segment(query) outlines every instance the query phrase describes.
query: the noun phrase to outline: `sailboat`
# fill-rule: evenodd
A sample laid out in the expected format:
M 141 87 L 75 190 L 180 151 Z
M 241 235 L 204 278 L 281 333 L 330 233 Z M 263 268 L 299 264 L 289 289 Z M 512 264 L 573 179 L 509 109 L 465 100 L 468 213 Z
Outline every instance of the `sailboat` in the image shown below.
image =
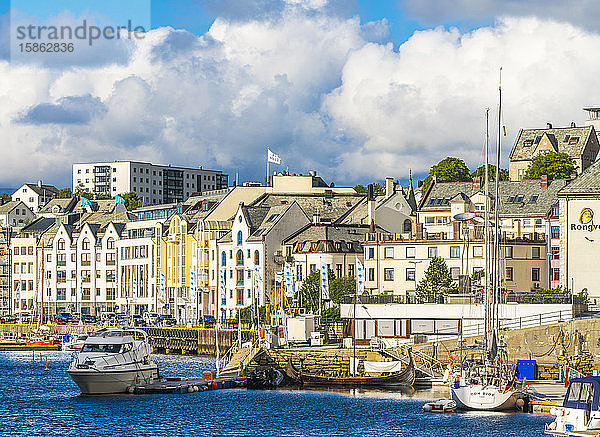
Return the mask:
M 486 112 L 485 165 L 485 198 L 484 235 L 486 260 L 485 277 L 485 335 L 483 347 L 469 354 L 464 361 L 460 363 L 459 373 L 455 377 L 451 390 L 451 398 L 456 402 L 459 409 L 468 410 L 477 410 L 498 411 L 515 409 L 518 399 L 522 396 L 517 386 L 516 370 L 508 364 L 508 356 L 499 338 L 499 328 L 498 299 L 500 290 L 499 197 L 501 124 L 502 96 L 501 80 L 500 79 L 499 94 L 499 108 L 496 159 L 494 215 L 494 236 L 492 256 L 490 261 L 489 232 L 490 219 L 489 214 L 490 199 L 489 194 L 488 159 L 489 137 L 488 131 L 489 121 L 489 108 Z M 490 275 L 490 265 L 493 269 Z M 461 351 L 463 346 L 461 341 Z

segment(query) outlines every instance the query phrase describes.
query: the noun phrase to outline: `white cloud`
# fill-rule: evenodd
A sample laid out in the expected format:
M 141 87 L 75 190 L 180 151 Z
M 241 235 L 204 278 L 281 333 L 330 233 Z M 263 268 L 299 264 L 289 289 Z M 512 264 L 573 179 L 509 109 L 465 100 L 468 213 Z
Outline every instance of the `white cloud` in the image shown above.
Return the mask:
M 61 70 L 0 62 L 0 146 L 3 153 L 0 187 L 38 179 L 69 184 L 72 162 L 113 159 L 136 159 L 162 163 L 223 168 L 232 174 L 239 170 L 242 179 L 262 179 L 266 145 L 281 155 L 291 170 L 305 172 L 313 168 L 340 184 L 390 176 L 405 177 L 409 168 L 422 173 L 441 158 L 450 155 L 463 157 L 472 168 L 480 163 L 484 107 L 497 104 L 497 67 L 504 65 L 505 119 L 510 135 L 505 142 L 505 154 L 519 128 L 543 126 L 547 120 L 563 126 L 583 118 L 582 106 L 599 103 L 589 99 L 600 91 L 600 80 L 597 75 L 600 59 L 592 55 L 600 43 L 600 37 L 572 25 L 530 18 L 506 18 L 491 26 L 462 35 L 458 30 L 435 29 L 416 33 L 398 49 L 378 43 L 384 23 L 361 26 L 358 18 L 344 18 L 292 5 L 274 19 L 235 21 L 218 18 L 208 32 L 200 37 L 169 28 L 156 29 L 136 43 L 126 63 L 85 66 Z M 70 114 L 76 121 L 64 122 Z

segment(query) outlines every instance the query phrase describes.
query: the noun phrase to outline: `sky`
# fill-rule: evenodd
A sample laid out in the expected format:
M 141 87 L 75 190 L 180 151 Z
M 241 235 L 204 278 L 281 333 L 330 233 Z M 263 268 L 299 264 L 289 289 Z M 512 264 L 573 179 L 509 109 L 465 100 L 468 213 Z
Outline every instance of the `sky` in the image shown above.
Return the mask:
M 71 186 L 71 165 L 75 162 L 130 160 L 225 170 L 231 181 L 238 172 L 240 181 L 263 181 L 267 146 L 282 157 L 282 165 L 270 169 L 304 173 L 313 170 L 339 186 L 383 180 L 387 176 L 406 182 L 410 170 L 416 178 L 423 178 L 431 166 L 449 155 L 463 159 L 472 170 L 482 165 L 486 107 L 490 109 L 490 125 L 497 124 L 499 70 L 502 66 L 503 119 L 508 135 L 501 140 L 503 165 L 520 128 L 583 124 L 587 116 L 581 108 L 600 104 L 600 57 L 596 56 L 600 43 L 595 17 L 599 7 L 594 0 L 530 0 L 526 2 L 511 0 L 131 0 L 127 2 L 66 0 L 0 0 L 0 187 L 14 187 L 39 180 L 59 186 Z M 53 39 L 41 26 L 78 28 L 84 20 L 107 34 L 91 41 L 91 31 L 82 39 Z M 36 53 L 23 51 L 26 43 L 73 42 L 72 52 Z M 128 25 L 142 29 L 136 33 L 106 31 Z M 32 26 L 34 34 L 22 31 Z

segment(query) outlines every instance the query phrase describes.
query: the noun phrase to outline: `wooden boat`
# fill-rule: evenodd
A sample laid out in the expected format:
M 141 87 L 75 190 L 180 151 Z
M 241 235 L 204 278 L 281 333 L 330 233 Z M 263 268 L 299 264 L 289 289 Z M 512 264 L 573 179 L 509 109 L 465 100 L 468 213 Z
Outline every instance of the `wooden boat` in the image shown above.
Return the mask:
M 412 357 L 409 352 L 409 363 L 406 368 L 402 371 L 379 376 L 360 376 L 334 377 L 306 374 L 299 370 L 292 364 L 291 360 L 288 361 L 286 368 L 286 374 L 289 378 L 298 383 L 309 386 L 327 386 L 332 387 L 336 386 L 351 387 L 410 387 L 414 382 L 416 374 Z

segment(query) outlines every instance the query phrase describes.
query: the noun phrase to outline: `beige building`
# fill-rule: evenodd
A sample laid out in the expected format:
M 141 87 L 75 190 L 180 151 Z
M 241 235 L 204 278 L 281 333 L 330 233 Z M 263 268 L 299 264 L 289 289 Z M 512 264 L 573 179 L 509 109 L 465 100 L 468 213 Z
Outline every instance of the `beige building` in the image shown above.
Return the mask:
M 580 174 L 596 160 L 600 147 L 596 133 L 593 126 L 576 127 L 573 122 L 570 127 L 554 128 L 549 123 L 547 129 L 521 129 L 516 139 L 509 157 L 509 180 L 514 181 L 523 180 L 526 171 L 534 156 L 547 151 L 566 153 L 574 159 L 576 173 Z
M 480 230 L 473 233 L 480 238 L 471 238 L 468 242 L 463 239 L 441 239 L 437 238 L 427 239 L 406 238 L 397 234 L 368 234 L 364 243 L 364 261 L 366 276 L 365 289 L 371 293 L 404 296 L 407 302 L 414 302 L 416 295 L 416 285 L 423 278 L 431 259 L 437 256 L 443 258 L 456 285 L 461 275 L 472 276 L 476 271 L 485 269 L 485 259 L 484 242 L 480 235 L 484 233 Z M 502 257 L 501 268 L 504 273 L 502 284 L 507 293 L 530 291 L 535 288 L 546 287 L 546 243 L 544 238 L 529 240 L 518 238 L 503 238 L 501 244 Z

